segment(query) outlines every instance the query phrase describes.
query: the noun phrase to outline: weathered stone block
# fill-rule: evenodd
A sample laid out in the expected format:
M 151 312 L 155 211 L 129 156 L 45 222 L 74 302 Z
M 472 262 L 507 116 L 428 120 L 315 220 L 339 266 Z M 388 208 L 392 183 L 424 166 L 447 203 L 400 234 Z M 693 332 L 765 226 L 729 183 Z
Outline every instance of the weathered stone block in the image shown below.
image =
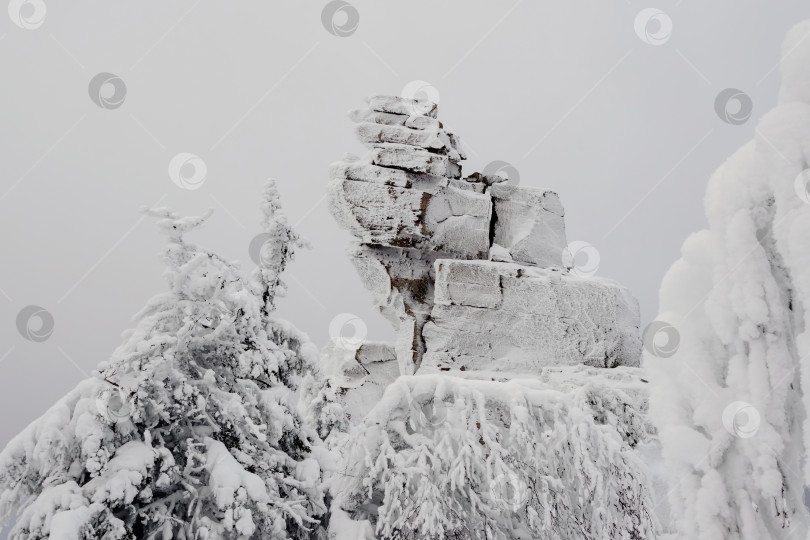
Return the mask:
M 489 246 L 489 225 L 491 213 L 491 198 L 487 195 L 462 190 L 449 186 L 440 188 L 431 193 L 419 190 L 381 184 L 343 179 L 336 179 L 329 184 L 329 198 L 330 208 L 337 221 L 364 243 L 449 252 L 465 258 L 486 258 Z
M 392 324 L 397 331 L 398 336 L 395 347 L 402 374 L 413 374 L 417 367 L 424 351 L 422 329 L 433 308 L 435 260 L 448 254 L 408 249 L 378 246 L 356 245 L 349 250 L 349 255 L 365 286 L 371 292 L 374 303 L 378 306 L 381 312 Z
M 408 171 L 377 166 L 367 161 L 359 161 L 347 162 L 343 161 L 334 163 L 330 167 L 331 178 L 337 180 L 344 179 L 375 183 L 415 189 L 426 192 L 434 193 L 441 188 L 448 185 L 448 179 L 441 176 L 417 173 Z
M 639 317 L 637 302 L 626 289 L 609 280 L 577 277 L 556 270 L 525 267 L 516 264 L 481 261 L 437 260 L 434 304 L 430 321 L 423 329 L 426 351 L 421 364 L 423 370 L 438 369 L 486 370 L 536 373 L 542 366 L 583 364 L 596 367 L 638 366 L 640 358 Z
M 426 116 L 432 118 L 437 118 L 437 104 L 428 100 L 405 98 L 397 96 L 383 95 L 377 95 L 366 98 L 369 109 L 380 112 L 412 116 Z
M 386 125 L 397 125 L 404 126 L 415 129 L 438 129 L 442 127 L 442 123 L 435 118 L 426 116 L 395 114 L 375 111 L 370 109 L 359 109 L 350 111 L 349 116 L 351 120 L 358 123 L 363 122 L 368 122 Z
M 543 267 L 563 267 L 562 254 L 567 245 L 564 222 L 564 210 L 556 193 L 532 188 L 521 187 L 498 183 L 489 187 L 487 191 L 492 197 L 494 202 L 493 223 L 494 232 L 493 243 L 505 247 L 514 262 Z
M 430 174 L 452 178 L 461 178 L 461 167 L 446 156 L 430 152 L 424 149 L 402 144 L 382 143 L 373 148 L 370 153 L 371 162 L 376 165 L 408 170 L 413 172 Z
M 387 144 L 399 144 L 423 148 L 432 152 L 448 156 L 451 161 L 458 161 L 466 157 L 454 138 L 441 129 L 413 129 L 408 127 L 395 125 L 387 125 L 364 122 L 356 126 L 356 133 L 359 140 L 369 147 L 373 148 Z
M 350 421 L 354 423 L 359 422 L 379 400 L 387 387 L 391 383 L 401 374 L 393 344 L 381 342 L 365 342 L 357 348 L 347 348 L 338 340 L 333 340 L 323 349 L 324 370 L 328 375 L 332 384 L 338 389 L 338 400 L 344 407 Z

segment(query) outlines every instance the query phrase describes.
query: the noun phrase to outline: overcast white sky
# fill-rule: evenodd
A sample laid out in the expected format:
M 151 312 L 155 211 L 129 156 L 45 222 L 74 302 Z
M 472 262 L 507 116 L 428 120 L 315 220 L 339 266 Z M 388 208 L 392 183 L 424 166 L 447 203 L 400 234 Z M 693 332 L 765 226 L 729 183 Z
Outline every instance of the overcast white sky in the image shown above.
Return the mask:
M 709 175 L 731 152 L 752 137 L 759 116 L 776 103 L 781 40 L 791 26 L 810 15 L 810 3 L 789 0 L 773 4 L 749 1 L 617 2 L 351 2 L 360 18 L 356 31 L 342 38 L 329 34 L 321 22 L 325 2 L 46 2 L 47 11 L 40 27 L 22 30 L 8 17 L 0 17 L 0 111 L 0 229 L 0 375 L 0 445 L 35 418 L 113 351 L 136 310 L 164 287 L 158 256 L 164 241 L 136 209 L 159 202 L 191 215 L 215 208 L 211 223 L 192 239 L 251 266 L 247 247 L 257 231 L 258 201 L 265 178 L 276 177 L 288 215 L 313 245 L 289 270 L 290 293 L 278 311 L 323 345 L 331 319 L 344 311 L 359 315 L 368 325 L 370 339 L 388 339 L 394 334 L 375 309 L 344 253 L 350 235 L 336 227 L 323 200 L 328 165 L 347 151 L 362 153 L 345 113 L 370 93 L 399 93 L 411 80 L 427 80 L 440 94 L 440 119 L 464 140 L 471 156 L 463 168 L 468 174 L 497 159 L 511 162 L 520 172 L 522 184 L 556 190 L 565 204 L 568 239 L 591 242 L 601 254 L 600 275 L 619 280 L 640 298 L 644 323 L 655 317 L 659 284 L 685 237 L 703 226 L 702 197 Z M 181 151 L 196 154 L 208 167 L 202 187 L 192 191 L 176 187 L 167 174 L 170 160 Z M 40 343 L 24 340 L 14 324 L 19 311 L 31 304 L 45 307 L 55 318 L 53 336 Z M 753 101 L 752 118 L 738 126 L 726 124 L 715 113 L 715 96 L 728 87 L 742 89 Z M 660 45 L 645 44 L 633 28 L 637 13 L 648 7 L 659 7 L 672 21 L 671 37 Z M 127 85 L 122 105 L 103 110 L 90 99 L 87 85 L 100 71 L 115 74 Z M 26 6 L 24 16 L 36 14 L 35 6 Z

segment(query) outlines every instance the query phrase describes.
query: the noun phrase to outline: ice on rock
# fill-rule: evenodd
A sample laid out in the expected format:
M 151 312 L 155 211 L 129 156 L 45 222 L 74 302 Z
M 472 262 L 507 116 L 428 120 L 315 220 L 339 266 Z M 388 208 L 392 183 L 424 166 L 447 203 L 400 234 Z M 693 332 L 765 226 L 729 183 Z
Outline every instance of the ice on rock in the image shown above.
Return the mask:
M 396 114 L 410 116 L 418 115 L 433 118 L 437 118 L 437 104 L 425 99 L 413 99 L 396 96 L 380 95 L 375 95 L 367 98 L 366 101 L 370 110 L 379 112 Z
M 324 358 L 327 363 L 326 370 L 330 376 L 330 381 L 338 391 L 339 400 L 350 422 L 359 423 L 381 398 L 387 386 L 401 375 L 394 344 L 381 342 L 367 342 L 350 347 L 334 338 L 324 350 Z
M 332 178 L 336 180 L 351 180 L 376 183 L 399 187 L 416 189 L 430 193 L 434 193 L 441 188 L 448 185 L 449 180 L 445 177 L 418 173 L 397 169 L 386 168 L 373 165 L 368 161 L 344 162 L 334 163 L 330 169 Z
M 362 243 L 351 251 L 351 258 L 382 313 L 398 331 L 396 349 L 402 374 L 416 373 L 426 353 L 433 369 L 515 369 L 524 373 L 545 365 L 638 366 L 640 353 L 638 306 L 627 290 L 607 280 L 579 278 L 568 274 L 561 257 L 567 245 L 562 204 L 555 192 L 509 184 L 502 176 L 474 173 L 462 178 L 460 160 L 465 157 L 459 140 L 437 120 L 437 105 L 427 101 L 389 96 L 373 96 L 367 99 L 368 108 L 351 112 L 360 140 L 371 148 L 365 157 L 348 159 L 331 165 L 330 208 L 337 221 Z
M 397 114 L 376 111 L 368 109 L 360 109 L 349 112 L 349 118 L 358 123 L 367 122 L 391 126 L 404 126 L 415 129 L 437 129 L 443 127 L 437 119 L 426 116 Z
M 371 148 L 375 148 L 387 143 L 409 145 L 434 151 L 438 151 L 453 157 L 457 160 L 461 158 L 461 154 L 449 135 L 441 129 L 414 129 L 404 126 L 379 124 L 363 122 L 357 126 L 356 131 L 359 140 Z
M 493 185 L 488 190 L 494 202 L 493 219 L 494 238 L 493 242 L 507 249 L 515 262 L 544 267 L 563 267 L 562 254 L 567 245 L 564 222 L 564 210 L 557 194 L 553 192 L 531 188 L 513 186 L 501 183 Z
M 357 245 L 349 251 L 350 257 L 362 280 L 382 314 L 389 320 L 398 332 L 397 348 L 402 361 L 400 365 L 402 373 L 413 373 L 424 348 L 422 341 L 422 329 L 429 316 L 433 306 L 434 263 L 438 258 L 449 256 L 447 254 L 400 248 L 380 246 Z
M 377 165 L 408 170 L 415 172 L 439 175 L 451 178 L 460 178 L 461 169 L 459 165 L 444 155 L 430 152 L 425 149 L 404 144 L 390 143 L 380 143 L 374 147 L 371 153 L 372 163 Z
M 349 249 L 350 258 L 379 311 L 397 331 L 396 343 L 331 344 L 323 354 L 336 400 L 349 417 L 346 428 L 332 439 L 344 461 L 335 483 L 335 506 L 381 538 L 399 537 L 610 538 L 654 538 L 657 524 L 638 448 L 656 443 L 652 427 L 646 419 L 648 392 L 640 369 L 639 306 L 628 290 L 609 280 L 574 276 L 562 263 L 566 242 L 563 207 L 554 192 L 510 185 L 500 176 L 475 173 L 462 177 L 459 161 L 464 158 L 459 140 L 439 123 L 435 103 L 376 95 L 368 100 L 369 109 L 351 112 L 359 137 L 370 149 L 366 157 L 345 159 L 331 167 L 330 208 L 337 221 L 360 241 Z M 534 486 L 533 496 L 511 502 L 505 519 L 503 501 Z
M 369 182 L 346 179 L 336 179 L 330 185 L 330 206 L 337 221 L 365 243 L 415 248 L 436 251 L 448 251 L 471 257 L 482 257 L 487 253 L 491 204 L 488 196 L 458 189 L 450 186 L 438 188 L 433 192 Z
M 516 264 L 480 261 L 437 260 L 434 306 L 430 319 L 423 331 L 427 350 L 422 362 L 422 370 L 489 370 L 522 373 L 537 373 L 542 366 L 584 364 L 595 367 L 638 366 L 641 352 L 638 324 L 638 304 L 626 289 L 608 280 L 578 277 L 555 270 L 522 267 Z

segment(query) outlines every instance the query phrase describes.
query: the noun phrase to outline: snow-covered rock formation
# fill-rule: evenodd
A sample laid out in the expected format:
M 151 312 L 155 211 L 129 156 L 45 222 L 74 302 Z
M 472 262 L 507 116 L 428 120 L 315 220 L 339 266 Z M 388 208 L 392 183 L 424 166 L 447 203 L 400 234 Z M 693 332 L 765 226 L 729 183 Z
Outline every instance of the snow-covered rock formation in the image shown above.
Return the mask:
M 652 352 L 647 361 L 654 386 L 652 406 L 671 474 L 671 501 L 680 538 L 747 540 L 770 538 L 807 538 L 809 523 L 807 486 L 810 479 L 807 457 L 809 439 L 808 410 L 810 403 L 810 250 L 808 244 L 810 228 L 810 49 L 810 20 L 792 29 L 784 43 L 782 61 L 782 87 L 778 106 L 763 116 L 754 139 L 731 156 L 712 176 L 704 199 L 709 228 L 690 236 L 683 245 L 682 256 L 667 273 L 661 289 L 659 322 L 645 341 Z
M 584 364 L 597 367 L 614 367 L 618 365 L 639 365 L 638 304 L 626 289 L 606 280 L 568 275 L 556 269 L 526 267 L 515 263 L 439 260 L 436 264 L 434 305 L 430 320 L 423 328 L 426 350 L 420 371 L 425 372 L 434 368 L 441 370 L 495 370 L 516 373 L 537 373 L 542 366 Z
M 382 314 L 399 330 L 396 344 L 364 343 L 336 339 L 323 351 L 328 387 L 313 404 L 321 412 L 339 403 L 349 422 L 327 415 L 329 445 L 338 450 L 343 466 L 331 477 L 332 518 L 364 538 L 416 538 L 649 539 L 657 535 L 656 507 L 639 450 L 656 439 L 647 418 L 647 383 L 638 367 L 641 353 L 638 304 L 628 291 L 613 281 L 571 273 L 562 206 L 556 193 L 517 186 L 500 176 L 476 173 L 463 177 L 459 163 L 465 156 L 458 139 L 439 122 L 434 102 L 376 95 L 368 99 L 368 108 L 350 113 L 360 138 L 371 150 L 364 158 L 348 156 L 331 167 L 330 206 L 335 219 L 358 239 L 348 254 Z
M 368 108 L 351 112 L 359 139 L 371 149 L 364 158 L 349 156 L 331 167 L 330 208 L 337 221 L 360 241 L 349 251 L 354 264 L 381 311 L 399 331 L 396 348 L 401 374 L 413 374 L 420 368 L 446 370 L 485 369 L 533 373 L 542 365 L 581 364 L 603 367 L 638 366 L 640 351 L 638 304 L 626 289 L 608 280 L 579 276 L 569 273 L 563 208 L 556 193 L 514 185 L 501 176 L 476 173 L 462 178 L 460 161 L 466 157 L 458 139 L 437 120 L 437 105 L 424 100 L 375 95 L 368 99 Z

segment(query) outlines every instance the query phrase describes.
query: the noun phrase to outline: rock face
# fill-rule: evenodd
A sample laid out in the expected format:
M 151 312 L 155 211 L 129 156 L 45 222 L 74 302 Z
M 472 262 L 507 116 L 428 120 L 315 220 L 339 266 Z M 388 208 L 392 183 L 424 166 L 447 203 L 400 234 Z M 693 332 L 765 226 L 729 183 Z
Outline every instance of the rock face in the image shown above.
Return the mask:
M 538 373 L 542 367 L 583 364 L 595 367 L 638 366 L 641 353 L 638 337 L 637 303 L 627 290 L 607 280 L 578 277 L 553 269 L 532 268 L 510 263 L 440 260 L 436 264 L 435 297 L 430 320 L 422 330 L 427 347 L 420 370 L 490 370 L 517 373 Z
M 512 260 L 518 263 L 543 267 L 562 267 L 562 254 L 566 247 L 563 207 L 556 193 L 529 188 L 514 188 L 505 184 L 495 184 L 487 190 L 493 200 L 493 212 L 492 225 L 494 233 L 493 243 L 504 248 Z
M 545 366 L 582 364 L 595 367 L 638 366 L 640 355 L 638 304 L 626 289 L 609 280 L 573 276 L 563 262 L 566 240 L 563 208 L 556 193 L 512 185 L 503 177 L 476 173 L 462 177 L 460 161 L 466 158 L 458 137 L 447 131 L 437 117 L 437 105 L 428 101 L 386 96 L 373 96 L 367 99 L 368 108 L 351 112 L 359 140 L 371 149 L 362 159 L 351 155 L 332 165 L 329 192 L 330 209 L 337 222 L 359 240 L 348 253 L 378 307 L 399 332 L 395 348 L 400 374 L 410 375 L 419 370 L 480 370 L 536 373 Z

